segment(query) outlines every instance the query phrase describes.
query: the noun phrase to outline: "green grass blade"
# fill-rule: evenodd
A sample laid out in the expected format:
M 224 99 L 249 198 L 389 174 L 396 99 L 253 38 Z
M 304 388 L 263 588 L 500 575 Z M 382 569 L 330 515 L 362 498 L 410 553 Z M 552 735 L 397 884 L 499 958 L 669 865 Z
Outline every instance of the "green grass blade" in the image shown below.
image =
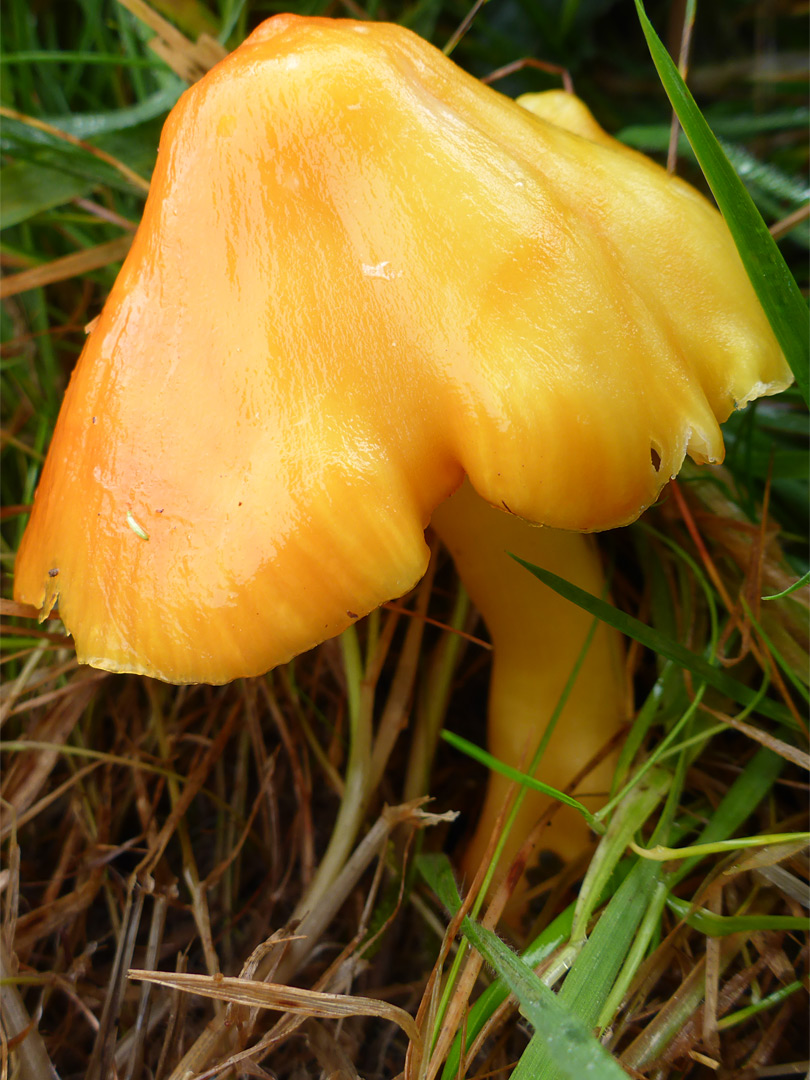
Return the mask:
M 573 1013 L 560 1000 L 541 980 L 538 975 L 492 932 L 465 917 L 462 926 L 463 932 L 488 963 L 506 983 L 519 1002 L 522 1013 L 534 1028 L 538 1040 L 557 1063 L 557 1074 L 567 1080 L 579 1080 L 589 1076 L 598 1077 L 602 1080 L 626 1080 L 626 1074 L 605 1048 L 596 1040 L 587 1024 Z
M 86 140 L 131 128 L 155 119 L 164 117 L 174 105 L 186 87 L 182 80 L 171 78 L 165 87 L 155 92 L 148 97 L 132 105 L 115 109 L 48 117 L 47 122 L 68 134 Z M 155 144 L 153 148 L 152 158 L 154 159 Z
M 445 908 L 452 916 L 456 915 L 462 903 L 451 864 L 447 856 L 442 853 L 423 853 L 417 856 L 416 863 L 417 869 Z
M 728 139 L 734 138 L 747 139 L 757 135 L 776 131 L 805 130 L 810 124 L 810 111 L 805 104 L 788 108 L 777 109 L 765 114 L 745 113 L 728 116 L 718 115 L 711 120 L 713 130 L 718 136 Z M 671 127 L 669 123 L 639 124 L 622 129 L 615 134 L 618 139 L 641 150 L 663 152 L 667 150 L 671 136 Z
M 658 888 L 660 873 L 653 872 L 642 864 L 637 864 L 611 900 L 569 973 L 558 996 L 560 1006 L 568 1007 L 589 1032 L 593 1029 L 634 940 L 638 928 Z M 513 1074 L 513 1080 L 556 1080 L 567 1075 L 561 1058 L 551 1043 L 538 1031 Z M 590 1074 L 583 1071 L 575 1075 L 582 1077 Z M 593 1074 L 600 1077 L 607 1074 L 598 1071 Z
M 672 777 L 665 770 L 657 769 L 648 774 L 644 781 L 635 785 L 623 799 L 613 814 L 607 831 L 590 863 L 577 900 L 574 921 L 572 928 L 572 942 L 584 940 L 595 909 L 606 891 L 610 880 L 634 835 L 641 829 L 667 795 Z
M 741 932 L 749 934 L 770 930 L 807 932 L 810 927 L 809 917 L 760 915 L 740 916 L 722 916 L 703 908 L 695 908 L 688 902 L 669 895 L 666 903 L 679 919 L 683 919 L 690 927 L 709 937 L 719 937 Z
M 773 1008 L 781 1003 L 798 991 L 806 991 L 805 985 L 799 979 L 787 985 L 782 987 L 756 1002 L 720 1019 L 717 1026 L 722 1031 L 741 1023 L 750 1017 Z
M 613 1022 L 654 939 L 660 935 L 661 927 L 661 917 L 668 893 L 668 887 L 665 880 L 659 880 L 637 928 L 625 961 L 606 997 L 605 1001 L 596 1023 L 597 1029 L 604 1030 Z
M 784 760 L 770 750 L 761 748 L 747 764 L 712 814 L 708 824 L 698 835 L 697 842 L 703 844 L 726 839 L 741 826 L 770 791 L 786 764 Z M 689 875 L 700 861 L 701 856 L 693 856 L 672 871 L 668 881 L 672 887 Z
M 0 169 L 3 195 L 1 228 L 5 229 L 26 221 L 38 214 L 86 194 L 105 183 L 128 194 L 133 192 L 130 183 L 110 166 L 86 153 L 53 140 L 47 144 L 20 146 L 18 159 Z M 161 123 L 153 121 L 127 130 L 118 131 L 98 139 L 95 145 L 146 178 L 151 174 Z M 143 192 L 136 192 L 139 203 L 143 198 Z
M 778 593 L 770 595 L 762 596 L 761 599 L 769 601 L 781 599 L 788 596 L 802 588 L 810 582 L 810 570 L 800 578 L 784 590 Z
M 676 641 L 598 598 L 545 569 L 535 566 L 512 554 L 513 558 L 547 586 L 616 629 L 662 656 L 675 662 L 739 704 L 753 706 L 760 714 L 792 726 L 794 722 L 787 708 L 781 704 L 760 696 L 760 692 L 745 685 Z
M 468 740 L 448 730 L 442 730 L 441 735 L 442 739 L 458 750 L 492 770 L 526 787 L 547 795 L 577 810 L 595 831 L 602 831 L 603 826 L 581 802 L 552 786 L 526 773 L 507 764 Z
M 74 62 L 85 64 L 107 64 L 122 67 L 162 68 L 166 64 L 157 57 L 123 57 L 117 54 L 97 54 L 93 52 L 31 50 L 0 56 L 0 65 L 12 65 L 26 63 L 54 63 L 62 65 Z
M 734 171 L 648 18 L 641 0 L 635 0 L 637 11 L 650 52 L 662 83 L 727 223 L 753 286 L 806 402 L 810 402 L 810 375 L 808 371 L 808 358 L 810 354 L 810 322 L 807 308 L 800 291 L 775 242 L 742 182 Z
M 735 838 L 730 840 L 716 841 L 709 843 L 696 843 L 684 848 L 673 848 L 661 844 L 645 847 L 632 842 L 630 845 L 635 852 L 646 859 L 659 862 L 691 858 L 696 856 L 733 854 L 743 849 L 775 846 L 793 842 L 804 844 L 810 843 L 810 832 L 790 832 L 788 833 L 773 833 Z
M 573 904 L 555 918 L 521 956 L 525 963 L 533 968 L 563 945 L 569 936 L 574 909 Z M 504 981 L 498 979 L 486 988 L 469 1011 L 463 1033 L 466 1037 L 465 1048 L 471 1047 L 475 1039 L 486 1023 L 499 1006 L 508 998 L 509 990 Z M 448 1055 L 442 1071 L 442 1080 L 457 1080 L 461 1055 L 462 1032 L 459 1032 Z
M 660 877 L 660 868 L 642 862 L 636 865 L 620 885 L 556 996 L 531 969 L 568 937 L 574 917 L 573 906 L 556 919 L 520 958 L 468 917 L 464 919 L 461 930 L 496 971 L 500 980 L 488 989 L 489 999 L 475 1003 L 478 1014 L 472 1030 L 468 1021 L 467 1040 L 468 1045 L 490 1011 L 506 997 L 508 987 L 521 1003 L 521 1010 L 537 1032 L 514 1075 L 538 1079 L 542 1063 L 553 1070 L 547 1076 L 574 1077 L 589 1075 L 610 1078 L 623 1075 L 613 1060 L 590 1033 L 626 955 Z M 423 877 L 450 913 L 457 912 L 461 902 L 449 862 L 444 855 L 419 856 L 417 866 Z M 443 1071 L 443 1079 L 456 1074 L 447 1067 L 458 1068 L 459 1046 Z M 501 950 L 491 947 L 493 937 Z M 602 1071 L 613 1065 L 614 1071 Z
M 461 904 L 452 869 L 445 854 L 421 854 L 416 861 L 417 869 L 450 914 L 455 916 Z M 520 955 L 523 962 L 533 968 L 562 946 L 570 938 L 577 904 L 572 903 L 545 928 L 542 932 Z M 509 986 L 499 978 L 485 989 L 470 1010 L 465 1024 L 466 1046 L 470 1046 L 488 1019 L 509 994 Z M 442 1080 L 456 1080 L 461 1056 L 461 1033 L 458 1034 L 443 1066 Z M 629 868 L 629 860 L 625 860 L 625 865 L 619 868 L 605 888 L 604 895 L 596 900 L 602 902 L 623 882 Z
M 0 169 L 0 186 L 3 192 L 2 217 L 0 221 L 0 229 L 8 228 L 21 223 L 38 214 L 61 205 L 73 199 L 89 194 L 96 185 L 92 180 L 85 177 L 71 175 L 52 168 L 25 161 L 16 161 Z

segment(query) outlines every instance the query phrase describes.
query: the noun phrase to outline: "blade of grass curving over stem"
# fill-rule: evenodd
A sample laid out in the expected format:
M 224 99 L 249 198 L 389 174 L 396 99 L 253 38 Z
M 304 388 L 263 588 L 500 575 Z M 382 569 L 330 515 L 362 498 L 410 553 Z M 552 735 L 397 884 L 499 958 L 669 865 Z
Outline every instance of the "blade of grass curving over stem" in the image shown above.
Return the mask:
M 794 727 L 794 722 L 787 708 L 782 704 L 760 696 L 760 691 L 751 689 L 678 642 L 565 580 L 510 553 L 513 558 L 547 586 L 608 624 L 664 657 L 673 661 L 733 700 L 744 705 L 752 705 L 763 715 Z
M 810 351 L 810 325 L 807 308 L 800 291 L 775 242 L 746 189 L 729 162 L 646 14 L 642 0 L 635 0 L 638 16 L 654 63 L 661 81 L 731 232 L 749 277 L 806 402 L 810 402 L 810 375 L 807 370 Z
M 448 730 L 442 730 L 441 735 L 442 739 L 471 758 L 527 788 L 541 792 L 579 811 L 591 827 L 600 832 L 604 828 L 591 812 L 578 800 L 522 771 L 508 765 L 468 740 Z

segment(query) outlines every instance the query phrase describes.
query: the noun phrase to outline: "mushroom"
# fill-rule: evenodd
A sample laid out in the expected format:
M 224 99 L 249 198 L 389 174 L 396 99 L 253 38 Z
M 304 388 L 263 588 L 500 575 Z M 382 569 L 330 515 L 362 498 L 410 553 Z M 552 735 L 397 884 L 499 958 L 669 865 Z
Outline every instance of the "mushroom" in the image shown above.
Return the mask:
M 474 537 L 532 556 L 547 544 L 563 551 L 559 572 L 595 592 L 603 587 L 588 539 L 529 527 L 525 521 L 576 532 L 615 527 L 635 520 L 689 455 L 702 462 L 722 459 L 720 421 L 754 397 L 781 391 L 792 380 L 721 218 L 694 189 L 610 138 L 571 95 L 533 95 L 517 104 L 476 81 L 418 36 L 395 25 L 279 15 L 268 20 L 180 99 L 166 122 L 143 223 L 70 381 L 16 565 L 15 597 L 48 613 L 56 601 L 82 663 L 177 682 L 222 682 L 267 671 L 332 636 L 375 607 L 412 589 L 427 567 L 424 531 L 432 517 L 458 558 L 492 631 L 498 656 L 492 699 L 493 744 L 517 722 L 533 727 L 542 688 L 541 587 L 518 569 L 518 600 L 531 617 L 483 596 L 510 564 L 473 566 Z M 616 727 L 621 698 L 615 642 L 601 630 L 582 677 L 603 689 L 575 707 L 577 725 Z M 545 640 L 567 644 L 554 663 L 565 680 L 590 621 L 561 607 Z M 525 756 L 526 736 L 513 735 L 497 753 Z M 519 678 L 526 705 L 511 700 Z M 467 476 L 471 487 L 448 502 Z

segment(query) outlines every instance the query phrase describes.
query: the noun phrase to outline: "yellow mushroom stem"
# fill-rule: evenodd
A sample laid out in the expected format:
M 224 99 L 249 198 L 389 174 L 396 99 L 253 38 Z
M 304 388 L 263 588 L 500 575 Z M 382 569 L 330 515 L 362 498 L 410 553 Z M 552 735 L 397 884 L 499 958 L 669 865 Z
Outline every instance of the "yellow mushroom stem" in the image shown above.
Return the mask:
M 493 647 L 488 720 L 488 750 L 494 757 L 526 772 L 591 630 L 593 617 L 532 577 L 509 553 L 549 570 L 597 596 L 604 592 L 604 576 L 592 536 L 533 526 L 519 518 L 488 505 L 466 481 L 459 491 L 437 509 L 430 522 L 452 555 L 461 578 L 487 626 Z M 538 778 L 562 790 L 617 731 L 625 716 L 621 644 L 617 635 L 602 624 L 598 625 L 574 685 L 535 773 Z M 477 869 L 507 799 L 512 781 L 492 772 L 477 829 L 463 857 L 462 870 L 469 884 Z M 564 805 L 557 811 L 540 847 L 568 862 L 587 849 L 591 832 L 581 813 Z M 528 789 L 503 849 L 498 874 L 504 874 L 533 826 L 551 801 L 548 796 Z M 615 760 L 613 754 L 592 771 L 576 795 L 593 813 L 606 801 Z

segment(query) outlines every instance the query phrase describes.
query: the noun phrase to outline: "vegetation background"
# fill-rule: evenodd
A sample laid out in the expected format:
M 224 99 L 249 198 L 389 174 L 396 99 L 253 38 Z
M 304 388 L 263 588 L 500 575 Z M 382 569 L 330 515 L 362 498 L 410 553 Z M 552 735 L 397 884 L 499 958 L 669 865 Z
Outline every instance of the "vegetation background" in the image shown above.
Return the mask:
M 617 777 L 614 829 L 590 863 L 567 868 L 539 889 L 530 923 L 502 930 L 532 964 L 520 962 L 491 932 L 500 914 L 477 903 L 464 925 L 446 858 L 475 814 L 485 767 L 440 742 L 430 781 L 431 811 L 462 810 L 457 824 L 381 809 L 400 802 L 409 751 L 400 739 L 367 802 L 353 872 L 335 873 L 311 952 L 262 945 L 294 916 L 329 848 L 357 725 L 423 724 L 428 713 L 482 746 L 487 653 L 473 643 L 391 609 L 365 622 L 349 647 L 332 642 L 267 677 L 220 688 L 171 688 L 138 678 L 79 670 L 59 622 L 39 626 L 10 602 L 14 559 L 61 398 L 89 322 L 100 310 L 140 217 L 162 121 L 183 88 L 280 5 L 248 1 L 6 0 L 2 27 L 2 542 L 3 648 L 2 907 L 3 1077 L 178 1077 L 184 1062 L 202 1075 L 261 1040 L 264 1050 L 233 1065 L 230 1075 L 301 1076 L 561 1076 L 790 1076 L 806 1072 L 807 960 L 807 588 L 793 588 L 808 570 L 807 411 L 796 389 L 753 406 L 728 423 L 726 468 L 689 472 L 640 524 L 604 537 L 622 629 L 638 639 L 638 621 L 659 634 L 630 645 L 627 666 L 637 705 Z M 674 57 L 688 41 L 687 81 L 806 294 L 808 248 L 807 5 L 797 0 L 650 0 L 647 13 Z M 452 49 L 455 60 L 481 78 L 527 56 L 564 68 L 604 126 L 627 143 L 666 160 L 672 115 L 631 0 L 488 0 Z M 397 20 L 444 48 L 466 21 L 470 6 L 453 0 L 324 4 L 313 0 L 285 10 Z M 436 620 L 481 635 L 448 566 L 437 556 L 435 578 L 408 603 Z M 689 654 L 717 663 L 760 696 L 746 707 L 711 689 Z M 298 992 L 249 989 L 235 1010 L 237 988 L 215 976 L 237 976 L 250 956 L 248 974 L 271 968 Z M 508 95 L 559 85 L 559 76 L 529 65 L 497 82 Z M 626 847 L 633 835 L 643 843 L 690 846 L 690 858 L 655 862 Z M 164 989 L 126 977 L 128 968 L 177 971 L 177 985 Z M 706 189 L 684 136 L 677 143 L 677 171 Z M 770 846 L 726 845 L 734 835 L 772 837 Z M 481 1034 L 465 1063 L 459 1046 Z M 671 642 L 689 650 L 673 661 Z

